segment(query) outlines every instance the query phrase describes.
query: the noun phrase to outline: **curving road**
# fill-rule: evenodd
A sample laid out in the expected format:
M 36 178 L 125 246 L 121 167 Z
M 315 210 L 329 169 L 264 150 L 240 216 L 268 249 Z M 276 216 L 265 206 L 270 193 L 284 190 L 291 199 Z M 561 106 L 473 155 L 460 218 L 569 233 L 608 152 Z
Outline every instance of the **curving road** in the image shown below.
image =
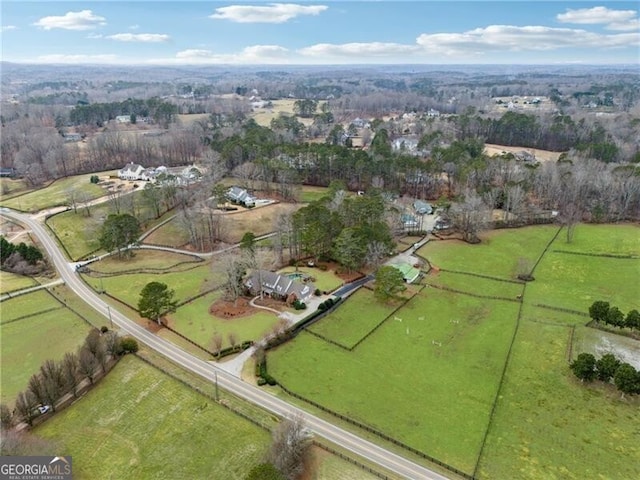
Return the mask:
M 217 380 L 219 385 L 238 396 L 282 417 L 300 414 L 314 433 L 392 472 L 410 479 L 447 480 L 445 476 L 417 464 L 345 430 L 285 402 L 252 385 L 248 384 L 217 367 L 186 352 L 175 345 L 148 331 L 105 303 L 100 297 L 83 282 L 75 272 L 74 264 L 69 263 L 55 242 L 41 224 L 27 215 L 18 213 L 6 208 L 0 208 L 0 214 L 27 225 L 45 248 L 49 256 L 65 282 L 76 294 L 101 314 L 108 317 L 124 331 L 156 351 L 189 370 L 212 382 Z

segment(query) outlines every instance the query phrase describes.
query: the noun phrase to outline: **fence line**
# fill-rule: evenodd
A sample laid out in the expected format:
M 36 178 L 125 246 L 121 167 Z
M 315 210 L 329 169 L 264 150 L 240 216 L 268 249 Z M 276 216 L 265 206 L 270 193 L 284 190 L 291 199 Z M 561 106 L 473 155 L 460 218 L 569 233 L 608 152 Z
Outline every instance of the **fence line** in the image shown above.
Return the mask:
M 518 303 L 522 303 L 522 297 L 518 298 L 501 297 L 497 296 L 482 295 L 473 293 L 451 288 L 446 286 L 429 283 L 426 284 L 433 288 L 469 296 L 482 299 L 486 299 L 506 301 Z
M 66 308 L 64 306 L 60 306 L 58 307 L 53 307 L 40 311 L 26 315 L 21 316 L 14 319 L 3 322 L 0 322 L 0 325 L 5 325 L 18 321 L 26 319 L 53 311 Z
M 444 269 L 446 268 L 440 268 L 440 272 L 445 272 L 457 274 L 464 275 L 472 276 L 497 281 L 521 285 L 525 282 L 510 279 L 506 279 L 482 274 L 475 273 L 463 271 Z
M 557 307 L 543 304 L 534 304 L 534 306 L 547 309 L 549 310 L 560 311 L 558 312 L 568 313 L 585 317 L 589 317 L 589 314 L 585 312 L 579 311 L 574 310 L 561 307 Z

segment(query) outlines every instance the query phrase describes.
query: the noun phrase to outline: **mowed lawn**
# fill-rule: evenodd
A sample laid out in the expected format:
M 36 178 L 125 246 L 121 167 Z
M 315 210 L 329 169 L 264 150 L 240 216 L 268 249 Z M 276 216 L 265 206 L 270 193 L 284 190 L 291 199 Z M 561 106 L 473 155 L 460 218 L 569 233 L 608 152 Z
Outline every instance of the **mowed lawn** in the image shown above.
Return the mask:
M 261 310 L 251 315 L 228 319 L 215 317 L 208 312 L 211 304 L 221 297 L 222 292 L 216 291 L 195 300 L 178 308 L 176 312 L 169 316 L 170 326 L 184 335 L 210 350 L 213 334 L 218 333 L 223 336 L 223 348 L 230 346 L 228 337 L 230 333 L 235 335 L 237 343 L 247 340 L 257 341 L 270 331 L 279 321 L 277 315 L 267 311 Z
M 451 288 L 460 291 L 476 295 L 491 296 L 514 299 L 522 293 L 523 285 L 515 283 L 483 278 L 459 273 L 444 271 L 437 272 L 433 271 L 425 277 L 426 282 L 429 284 Z
M 519 478 L 524 480 L 555 479 L 636 479 L 640 473 L 640 443 L 638 437 L 640 426 L 640 400 L 622 400 L 613 387 L 607 388 L 600 385 L 589 386 L 580 383 L 569 370 L 566 358 L 568 328 L 525 321 L 520 326 L 496 412 L 480 466 L 479 479 Z
M 346 347 L 350 347 L 362 338 L 393 312 L 399 306 L 379 302 L 375 299 L 372 292 L 366 289 L 360 289 L 345 300 L 342 305 L 318 322 L 311 326 L 310 330 L 326 337 Z
M 59 240 L 64 246 L 70 257 L 74 260 L 82 258 L 92 252 L 96 252 L 100 249 L 99 238 L 101 229 L 105 219 L 109 212 L 109 205 L 103 204 L 91 208 L 92 215 L 88 217 L 84 215 L 84 209 L 81 209 L 76 213 L 69 211 L 57 214 L 47 219 L 46 223 L 56 235 Z
M 472 472 L 481 444 L 515 324 L 518 304 L 514 303 L 484 300 L 447 292 L 429 290 L 428 294 L 416 296 L 395 314 L 403 320 L 388 319 L 373 335 L 351 352 L 347 352 L 309 334 L 303 333 L 296 339 L 269 353 L 269 371 L 284 386 L 333 410 L 371 426 L 399 440 L 463 471 Z
M 61 205 L 67 205 L 70 197 L 70 192 L 79 197 L 83 195 L 83 199 L 93 199 L 98 198 L 106 194 L 105 190 L 102 187 L 90 182 L 90 177 L 96 174 L 86 174 L 60 179 L 55 181 L 47 187 L 1 202 L 2 206 L 30 212 L 38 211 L 43 209 Z
M 434 265 L 440 268 L 486 275 L 506 279 L 515 279 L 518 273 L 518 262 L 524 258 L 531 268 L 559 229 L 557 226 L 536 226 L 513 229 L 497 230 L 481 234 L 482 243 L 473 245 L 457 240 L 432 240 L 419 249 L 418 253 L 426 258 Z
M 1 396 L 2 402 L 13 403 L 18 392 L 26 388 L 29 377 L 38 371 L 42 363 L 48 359 L 61 360 L 66 352 L 75 352 L 82 343 L 89 330 L 89 326 L 80 318 L 71 311 L 62 307 L 60 303 L 44 292 L 35 292 L 2 302 L 2 324 L 0 324 Z M 11 320 L 30 314 L 31 316 L 7 323 Z
M 133 257 L 124 257 L 120 258 L 116 255 L 109 256 L 97 262 L 90 264 L 89 268 L 97 273 L 110 274 L 114 274 L 147 269 L 161 271 L 165 270 L 178 271 L 182 271 L 189 270 L 201 264 L 204 264 L 203 260 L 193 256 L 174 252 L 160 250 L 146 249 L 136 249 Z
M 601 224 L 580 224 L 575 227 L 573 239 L 571 243 L 566 243 L 566 235 L 562 234 L 558 237 L 552 246 L 552 250 L 560 250 L 596 254 L 630 255 L 640 257 L 640 226 L 632 224 L 603 225 Z
M 298 267 L 297 271 L 313 277 L 314 286 L 322 291 L 331 292 L 344 284 L 343 280 L 338 277 L 334 272 L 329 270 L 325 271 L 318 268 L 310 267 Z M 287 274 L 295 273 L 296 269 L 292 267 L 288 267 L 278 273 Z
M 82 479 L 127 478 L 152 479 L 178 478 L 191 479 L 243 479 L 251 468 L 260 461 L 268 447 L 270 436 L 268 432 L 227 410 L 132 356 L 126 356 L 100 385 L 74 406 L 63 411 L 35 430 L 36 435 L 54 440 L 63 446 L 63 453 L 74 457 L 74 478 Z

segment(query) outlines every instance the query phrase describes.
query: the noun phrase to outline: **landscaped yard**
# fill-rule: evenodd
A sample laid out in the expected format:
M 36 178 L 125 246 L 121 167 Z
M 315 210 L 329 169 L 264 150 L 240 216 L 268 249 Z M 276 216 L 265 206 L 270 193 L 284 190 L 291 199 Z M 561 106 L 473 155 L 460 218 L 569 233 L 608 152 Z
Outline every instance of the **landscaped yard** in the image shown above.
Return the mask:
M 0 324 L 0 337 L 2 368 L 1 383 L 1 401 L 13 403 L 18 392 L 26 388 L 29 377 L 38 371 L 42 363 L 48 359 L 61 360 L 66 352 L 74 352 L 82 343 L 89 330 L 88 325 L 71 311 L 65 308 L 46 292 L 38 291 L 2 302 L 2 324 Z M 10 321 L 27 315 L 30 315 L 15 321 Z
M 331 270 L 324 271 L 319 268 L 311 267 L 298 267 L 297 272 L 305 274 L 314 278 L 313 282 L 316 288 L 322 291 L 330 292 L 341 286 L 344 282 Z M 296 268 L 288 267 L 278 273 L 289 274 L 296 273 Z
M 85 479 L 110 478 L 214 478 L 243 479 L 251 468 L 260 461 L 269 444 L 270 434 L 137 359 L 130 356 L 123 359 L 99 386 L 76 404 L 60 413 L 34 431 L 37 435 L 57 441 L 66 454 L 74 457 L 74 478 Z

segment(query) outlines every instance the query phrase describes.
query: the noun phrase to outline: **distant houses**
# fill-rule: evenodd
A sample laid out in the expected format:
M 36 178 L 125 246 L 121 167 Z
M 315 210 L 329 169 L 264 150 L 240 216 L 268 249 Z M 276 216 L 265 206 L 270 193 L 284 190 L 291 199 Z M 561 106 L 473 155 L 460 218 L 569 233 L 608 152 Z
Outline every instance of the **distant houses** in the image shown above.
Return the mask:
M 184 168 L 177 174 L 172 175 L 164 165 L 156 168 L 146 168 L 141 165 L 131 162 L 118 171 L 118 178 L 130 181 L 142 181 L 155 182 L 162 176 L 166 177 L 169 181 L 177 185 L 187 184 L 199 180 L 202 174 L 198 168 L 192 165 Z
M 115 119 L 116 123 L 122 124 L 126 124 L 131 123 L 131 115 L 117 115 Z
M 304 283 L 294 279 L 287 275 L 264 270 L 257 270 L 246 280 L 245 285 L 253 295 L 263 294 L 276 299 L 286 301 L 298 300 L 306 303 L 313 295 L 315 291 L 315 285 L 310 282 Z
M 132 163 L 128 163 L 123 168 L 118 171 L 118 178 L 124 180 L 128 180 L 133 181 L 142 180 L 142 175 L 145 170 L 145 168 L 138 164 Z
M 413 202 L 413 207 L 416 213 L 421 215 L 428 214 L 432 214 L 433 212 L 433 207 L 428 203 L 421 200 L 417 200 Z

